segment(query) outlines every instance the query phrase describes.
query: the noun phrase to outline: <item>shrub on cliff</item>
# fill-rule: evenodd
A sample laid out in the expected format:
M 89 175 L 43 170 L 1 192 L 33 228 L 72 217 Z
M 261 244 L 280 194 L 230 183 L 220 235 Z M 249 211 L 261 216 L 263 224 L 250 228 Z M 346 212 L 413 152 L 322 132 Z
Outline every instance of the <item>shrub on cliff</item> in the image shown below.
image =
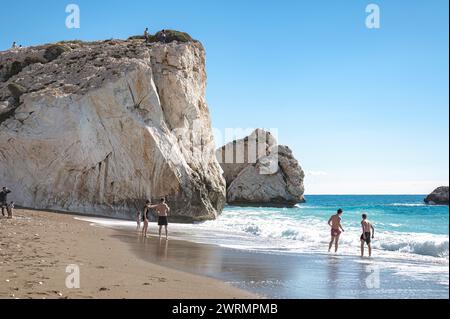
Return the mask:
M 62 54 L 65 52 L 69 51 L 69 47 L 68 49 L 65 45 L 59 44 L 51 44 L 46 47 L 44 54 L 44 58 L 49 62 L 50 62 L 56 59 Z
M 8 80 L 12 77 L 20 73 L 24 68 L 28 66 L 36 63 L 40 63 L 45 64 L 47 61 L 41 58 L 32 56 L 30 57 L 26 57 L 23 62 L 19 61 L 15 61 L 10 64 L 8 71 L 4 76 L 4 81 Z
M 21 62 L 19 61 L 14 61 L 10 66 L 8 71 L 5 75 L 5 81 L 9 80 L 12 77 L 18 74 L 22 71 L 23 67 Z
M 195 40 L 188 34 L 187 33 L 174 30 L 165 30 L 165 36 L 166 34 L 165 42 L 168 43 L 175 41 L 182 42 L 190 42 Z M 163 42 L 164 40 L 163 32 L 161 31 L 160 31 L 155 34 L 156 41 L 158 41 Z
M 191 42 L 196 41 L 187 33 L 174 30 L 165 30 L 165 35 L 166 35 L 165 39 L 162 31 L 158 31 L 155 35 L 150 35 L 149 37 L 149 41 L 150 43 L 161 42 L 169 43 L 174 41 L 183 42 Z M 128 38 L 128 40 L 145 40 L 145 39 L 144 35 L 136 35 Z
M 21 85 L 13 82 L 13 83 L 8 84 L 7 88 L 11 93 L 11 94 L 16 101 L 16 102 L 19 101 L 21 95 L 23 95 L 28 90 Z

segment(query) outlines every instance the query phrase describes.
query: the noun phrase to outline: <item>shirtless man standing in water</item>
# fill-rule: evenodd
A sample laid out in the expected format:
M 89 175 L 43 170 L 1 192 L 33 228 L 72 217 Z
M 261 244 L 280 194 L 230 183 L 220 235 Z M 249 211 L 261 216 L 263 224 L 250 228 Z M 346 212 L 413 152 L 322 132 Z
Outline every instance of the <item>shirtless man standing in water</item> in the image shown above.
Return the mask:
M 364 255 L 364 244 L 366 243 L 368 246 L 369 257 L 371 257 L 372 250 L 371 247 L 371 237 L 373 240 L 375 231 L 373 226 L 372 223 L 367 220 L 367 216 L 366 214 L 362 214 L 362 219 L 361 223 L 362 229 L 362 234 L 360 238 L 361 242 L 361 257 L 365 256 Z
M 338 244 L 341 231 L 344 232 L 344 230 L 341 225 L 341 216 L 344 210 L 340 209 L 339 209 L 335 215 L 331 216 L 328 222 L 328 224 L 331 228 L 331 240 L 329 244 L 329 249 L 328 251 L 330 252 L 334 241 L 335 244 L 335 252 L 339 251 L 338 250 Z
M 158 217 L 159 234 L 159 238 L 161 238 L 162 225 L 163 226 L 165 226 L 166 241 L 168 238 L 168 214 L 170 210 L 169 206 L 165 203 L 165 198 L 161 198 L 160 204 L 150 206 L 150 208 L 155 209 L 157 213 Z

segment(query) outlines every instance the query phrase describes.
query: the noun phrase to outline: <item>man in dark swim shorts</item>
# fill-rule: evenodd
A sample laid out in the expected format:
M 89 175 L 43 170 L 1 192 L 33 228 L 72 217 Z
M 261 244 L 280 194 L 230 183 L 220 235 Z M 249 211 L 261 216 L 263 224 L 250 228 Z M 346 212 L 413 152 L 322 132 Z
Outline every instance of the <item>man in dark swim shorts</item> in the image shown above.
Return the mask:
M 159 235 L 160 239 L 161 237 L 161 233 L 163 225 L 165 227 L 166 241 L 168 238 L 168 213 L 170 212 L 170 208 L 169 207 L 166 203 L 165 198 L 161 198 L 160 204 L 150 206 L 150 208 L 155 209 L 157 213 L 158 217 Z
M 362 214 L 362 219 L 361 223 L 362 229 L 362 234 L 360 238 L 361 244 L 361 257 L 365 256 L 364 255 L 364 244 L 366 243 L 368 247 L 369 255 L 370 258 L 371 256 L 372 251 L 371 244 L 371 237 L 373 240 L 374 236 L 374 228 L 372 224 L 372 223 L 367 220 L 367 216 L 366 214 Z
M 158 226 L 168 226 L 168 221 L 167 216 L 158 216 Z

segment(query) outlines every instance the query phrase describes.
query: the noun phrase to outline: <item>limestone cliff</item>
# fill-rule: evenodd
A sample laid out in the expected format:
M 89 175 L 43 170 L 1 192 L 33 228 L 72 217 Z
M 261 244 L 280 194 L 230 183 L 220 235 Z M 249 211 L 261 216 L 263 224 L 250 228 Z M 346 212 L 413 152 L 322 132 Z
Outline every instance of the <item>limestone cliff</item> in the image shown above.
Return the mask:
M 206 78 L 204 48 L 196 41 L 162 43 L 158 42 L 146 43 L 140 39 L 93 42 L 67 42 L 0 52 L 0 183 L 13 190 L 12 196 L 19 205 L 40 209 L 50 209 L 115 217 L 133 217 L 146 199 L 166 196 L 172 209 L 173 219 L 187 221 L 217 218 L 225 203 L 225 183 L 216 158 L 209 113 L 205 97 Z
M 258 206 L 292 206 L 300 202 L 304 202 L 304 187 L 303 182 L 305 175 L 298 162 L 294 157 L 288 146 L 278 145 L 274 137 L 268 132 L 258 129 L 246 138 L 234 141 L 217 150 L 216 154 L 223 170 L 227 185 L 227 202 L 230 204 Z

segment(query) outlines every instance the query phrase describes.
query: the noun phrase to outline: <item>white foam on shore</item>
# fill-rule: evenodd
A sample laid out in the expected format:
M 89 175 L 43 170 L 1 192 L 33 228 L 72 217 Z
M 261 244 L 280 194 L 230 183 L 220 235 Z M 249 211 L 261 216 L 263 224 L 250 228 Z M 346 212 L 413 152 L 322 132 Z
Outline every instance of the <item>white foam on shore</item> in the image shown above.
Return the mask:
M 240 210 L 226 211 L 218 220 L 195 224 L 170 224 L 169 229 L 172 238 L 204 244 L 211 244 L 234 249 L 280 254 L 326 254 L 330 238 L 329 230 L 320 218 L 308 218 L 307 222 L 301 222 L 287 216 L 280 215 L 273 219 L 273 211 L 265 211 L 261 209 L 257 211 Z M 449 240 L 448 235 L 439 235 L 424 233 L 410 233 L 377 231 L 373 244 L 373 252 L 378 264 L 387 269 L 391 269 L 399 275 L 410 276 L 420 280 L 431 280 L 448 286 L 449 270 Z M 360 228 L 347 227 L 346 232 L 341 235 L 339 255 L 345 257 L 357 257 L 360 253 Z M 99 226 L 117 228 L 135 229 L 137 222 L 84 217 L 76 218 Z M 150 224 L 150 232 L 155 232 L 156 225 Z
M 228 212 L 226 217 L 198 224 L 171 224 L 171 229 L 182 235 L 183 239 L 198 241 L 236 248 L 249 249 L 277 250 L 303 253 L 314 252 L 322 252 L 329 242 L 329 230 L 319 218 L 310 218 L 308 223 L 301 223 L 288 217 L 279 216 L 275 219 L 268 220 L 260 217 L 264 211 L 242 213 L 234 211 L 233 213 Z M 390 258 L 394 252 L 398 258 L 421 258 L 432 257 L 438 262 L 448 262 L 449 256 L 449 239 L 447 235 L 439 235 L 424 233 L 413 233 L 377 231 L 372 247 L 380 254 L 387 254 Z M 340 237 L 340 248 L 343 253 L 353 254 L 360 244 L 360 230 L 350 227 Z M 85 217 L 77 219 L 108 227 L 136 227 L 136 222 L 115 220 L 104 218 L 94 218 Z

